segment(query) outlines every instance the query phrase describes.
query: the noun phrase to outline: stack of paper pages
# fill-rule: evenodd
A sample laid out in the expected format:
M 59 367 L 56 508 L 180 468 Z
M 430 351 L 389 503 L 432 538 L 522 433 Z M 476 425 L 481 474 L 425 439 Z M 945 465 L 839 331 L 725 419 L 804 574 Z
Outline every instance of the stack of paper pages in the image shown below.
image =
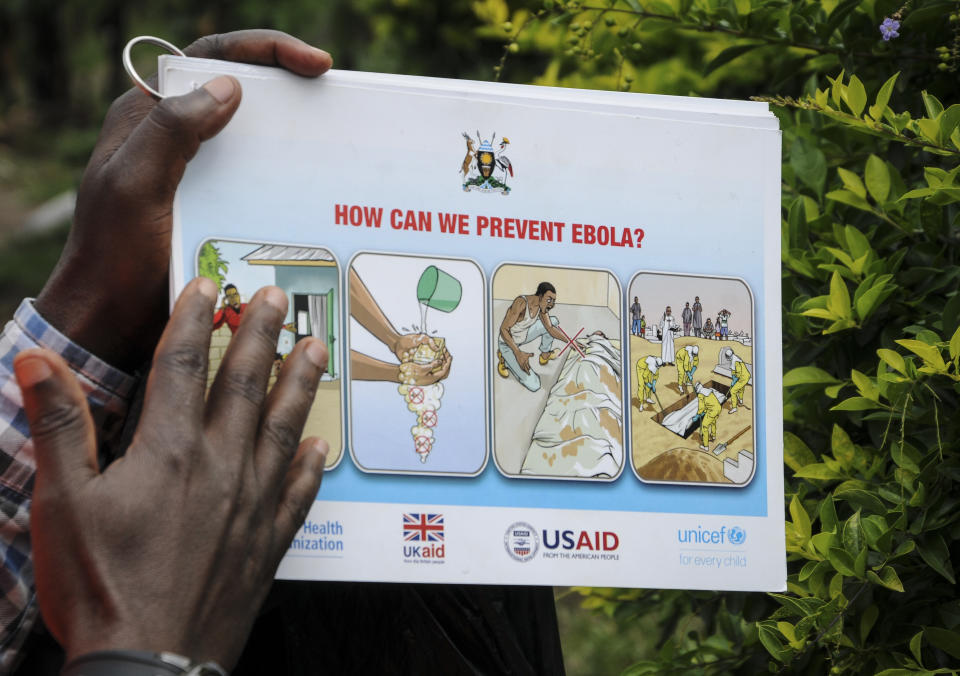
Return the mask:
M 780 134 L 776 118 L 761 103 L 617 93 L 334 71 L 311 81 L 275 69 L 178 57 L 162 57 L 160 82 L 165 95 L 185 94 L 218 74 L 231 73 L 243 84 L 243 102 L 232 122 L 191 161 L 177 196 L 171 282 L 174 295 L 198 273 L 240 293 L 236 311 L 263 285 L 277 285 L 289 295 L 288 323 L 277 344 L 276 373 L 297 341 L 312 335 L 327 341 L 331 357 L 304 433 L 329 439 L 331 450 L 321 493 L 279 570 L 284 578 L 776 590 L 785 588 L 782 462 L 780 299 Z M 211 378 L 233 334 L 226 322 L 212 332 Z

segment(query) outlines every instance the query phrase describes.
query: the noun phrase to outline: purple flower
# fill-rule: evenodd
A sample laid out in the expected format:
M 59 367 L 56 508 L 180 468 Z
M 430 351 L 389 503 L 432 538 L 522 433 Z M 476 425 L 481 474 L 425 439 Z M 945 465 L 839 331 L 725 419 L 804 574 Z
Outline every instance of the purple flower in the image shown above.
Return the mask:
M 893 38 L 899 37 L 899 29 L 901 24 L 899 20 L 894 19 L 890 17 L 886 17 L 880 25 L 879 28 L 884 41 L 888 41 Z

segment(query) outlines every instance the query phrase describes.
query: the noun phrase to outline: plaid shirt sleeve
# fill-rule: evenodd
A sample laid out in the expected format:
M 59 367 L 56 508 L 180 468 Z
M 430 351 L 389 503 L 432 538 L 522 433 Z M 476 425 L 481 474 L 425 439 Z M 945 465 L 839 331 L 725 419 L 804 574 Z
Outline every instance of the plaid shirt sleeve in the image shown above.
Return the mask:
M 87 397 L 96 425 L 101 454 L 119 439 L 127 409 L 128 400 L 135 387 L 134 378 L 112 367 L 74 343 L 49 324 L 38 314 L 30 300 L 24 300 L 0 335 L 0 558 L 0 674 L 8 673 L 18 661 L 18 654 L 37 617 L 29 526 L 29 514 L 35 471 L 34 450 L 22 404 L 21 394 L 13 374 L 13 358 L 20 352 L 29 348 L 42 347 L 52 350 L 65 359 L 78 378 Z

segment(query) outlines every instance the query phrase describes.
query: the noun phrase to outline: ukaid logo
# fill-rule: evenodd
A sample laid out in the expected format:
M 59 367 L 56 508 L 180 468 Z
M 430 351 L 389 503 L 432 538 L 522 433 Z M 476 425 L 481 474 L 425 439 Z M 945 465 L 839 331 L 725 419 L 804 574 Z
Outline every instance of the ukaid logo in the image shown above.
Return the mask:
M 515 560 L 522 562 L 528 561 L 535 557 L 539 548 L 539 538 L 537 532 L 530 524 L 523 522 L 516 522 L 507 529 L 504 538 L 504 543 L 507 553 Z
M 445 549 L 444 518 L 442 514 L 417 513 L 404 513 L 403 518 L 403 558 L 404 562 L 423 563 L 445 563 Z
M 611 531 L 564 530 L 556 529 L 551 530 L 543 529 L 544 558 L 605 560 L 610 561 L 619 560 L 618 550 L 620 543 L 618 534 Z

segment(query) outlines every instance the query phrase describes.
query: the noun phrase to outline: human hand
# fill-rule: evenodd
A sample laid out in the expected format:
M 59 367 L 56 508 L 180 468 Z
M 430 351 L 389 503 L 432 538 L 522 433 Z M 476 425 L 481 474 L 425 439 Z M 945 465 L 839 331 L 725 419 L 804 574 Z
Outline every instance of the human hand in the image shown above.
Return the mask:
M 328 445 L 316 438 L 298 441 L 328 355 L 323 343 L 310 337 L 299 342 L 289 356 L 274 387 L 266 394 L 277 338 L 286 310 L 286 296 L 276 287 L 264 288 L 251 300 L 205 401 L 207 363 L 216 287 L 202 276 L 189 284 L 180 297 L 154 355 L 141 421 L 126 455 L 99 472 L 94 424 L 81 389 L 64 360 L 46 350 L 26 350 L 14 362 L 35 449 L 37 472 L 30 517 L 37 589 L 41 616 L 70 659 L 92 651 L 116 649 L 175 652 L 198 661 L 214 660 L 228 668 L 236 662 L 279 562 L 314 499 L 321 479 Z
M 515 353 L 518 363 L 521 369 L 526 373 L 530 373 L 530 368 L 529 361 L 533 354 L 517 350 Z
M 214 136 L 227 124 L 241 102 L 241 87 L 233 77 L 219 76 L 193 92 L 157 102 L 133 88 L 112 104 L 79 188 L 73 226 L 58 265 L 37 300 L 37 310 L 60 331 L 96 355 L 121 369 L 134 370 L 150 356 L 167 318 L 169 293 L 167 275 L 171 238 L 173 197 L 188 160 L 194 156 L 202 142 Z M 280 66 L 302 76 L 316 77 L 331 68 L 331 56 L 288 35 L 274 31 L 252 30 L 201 38 L 183 51 L 189 56 Z
M 390 348 L 401 363 L 413 361 L 417 348 L 426 343 L 433 352 L 438 353 L 446 351 L 436 339 L 423 333 L 411 333 L 397 336 Z
M 400 384 L 413 384 L 422 386 L 434 384 L 448 377 L 453 358 L 448 351 L 444 350 L 441 356 L 426 364 L 419 364 L 413 361 L 400 363 L 398 376 Z

